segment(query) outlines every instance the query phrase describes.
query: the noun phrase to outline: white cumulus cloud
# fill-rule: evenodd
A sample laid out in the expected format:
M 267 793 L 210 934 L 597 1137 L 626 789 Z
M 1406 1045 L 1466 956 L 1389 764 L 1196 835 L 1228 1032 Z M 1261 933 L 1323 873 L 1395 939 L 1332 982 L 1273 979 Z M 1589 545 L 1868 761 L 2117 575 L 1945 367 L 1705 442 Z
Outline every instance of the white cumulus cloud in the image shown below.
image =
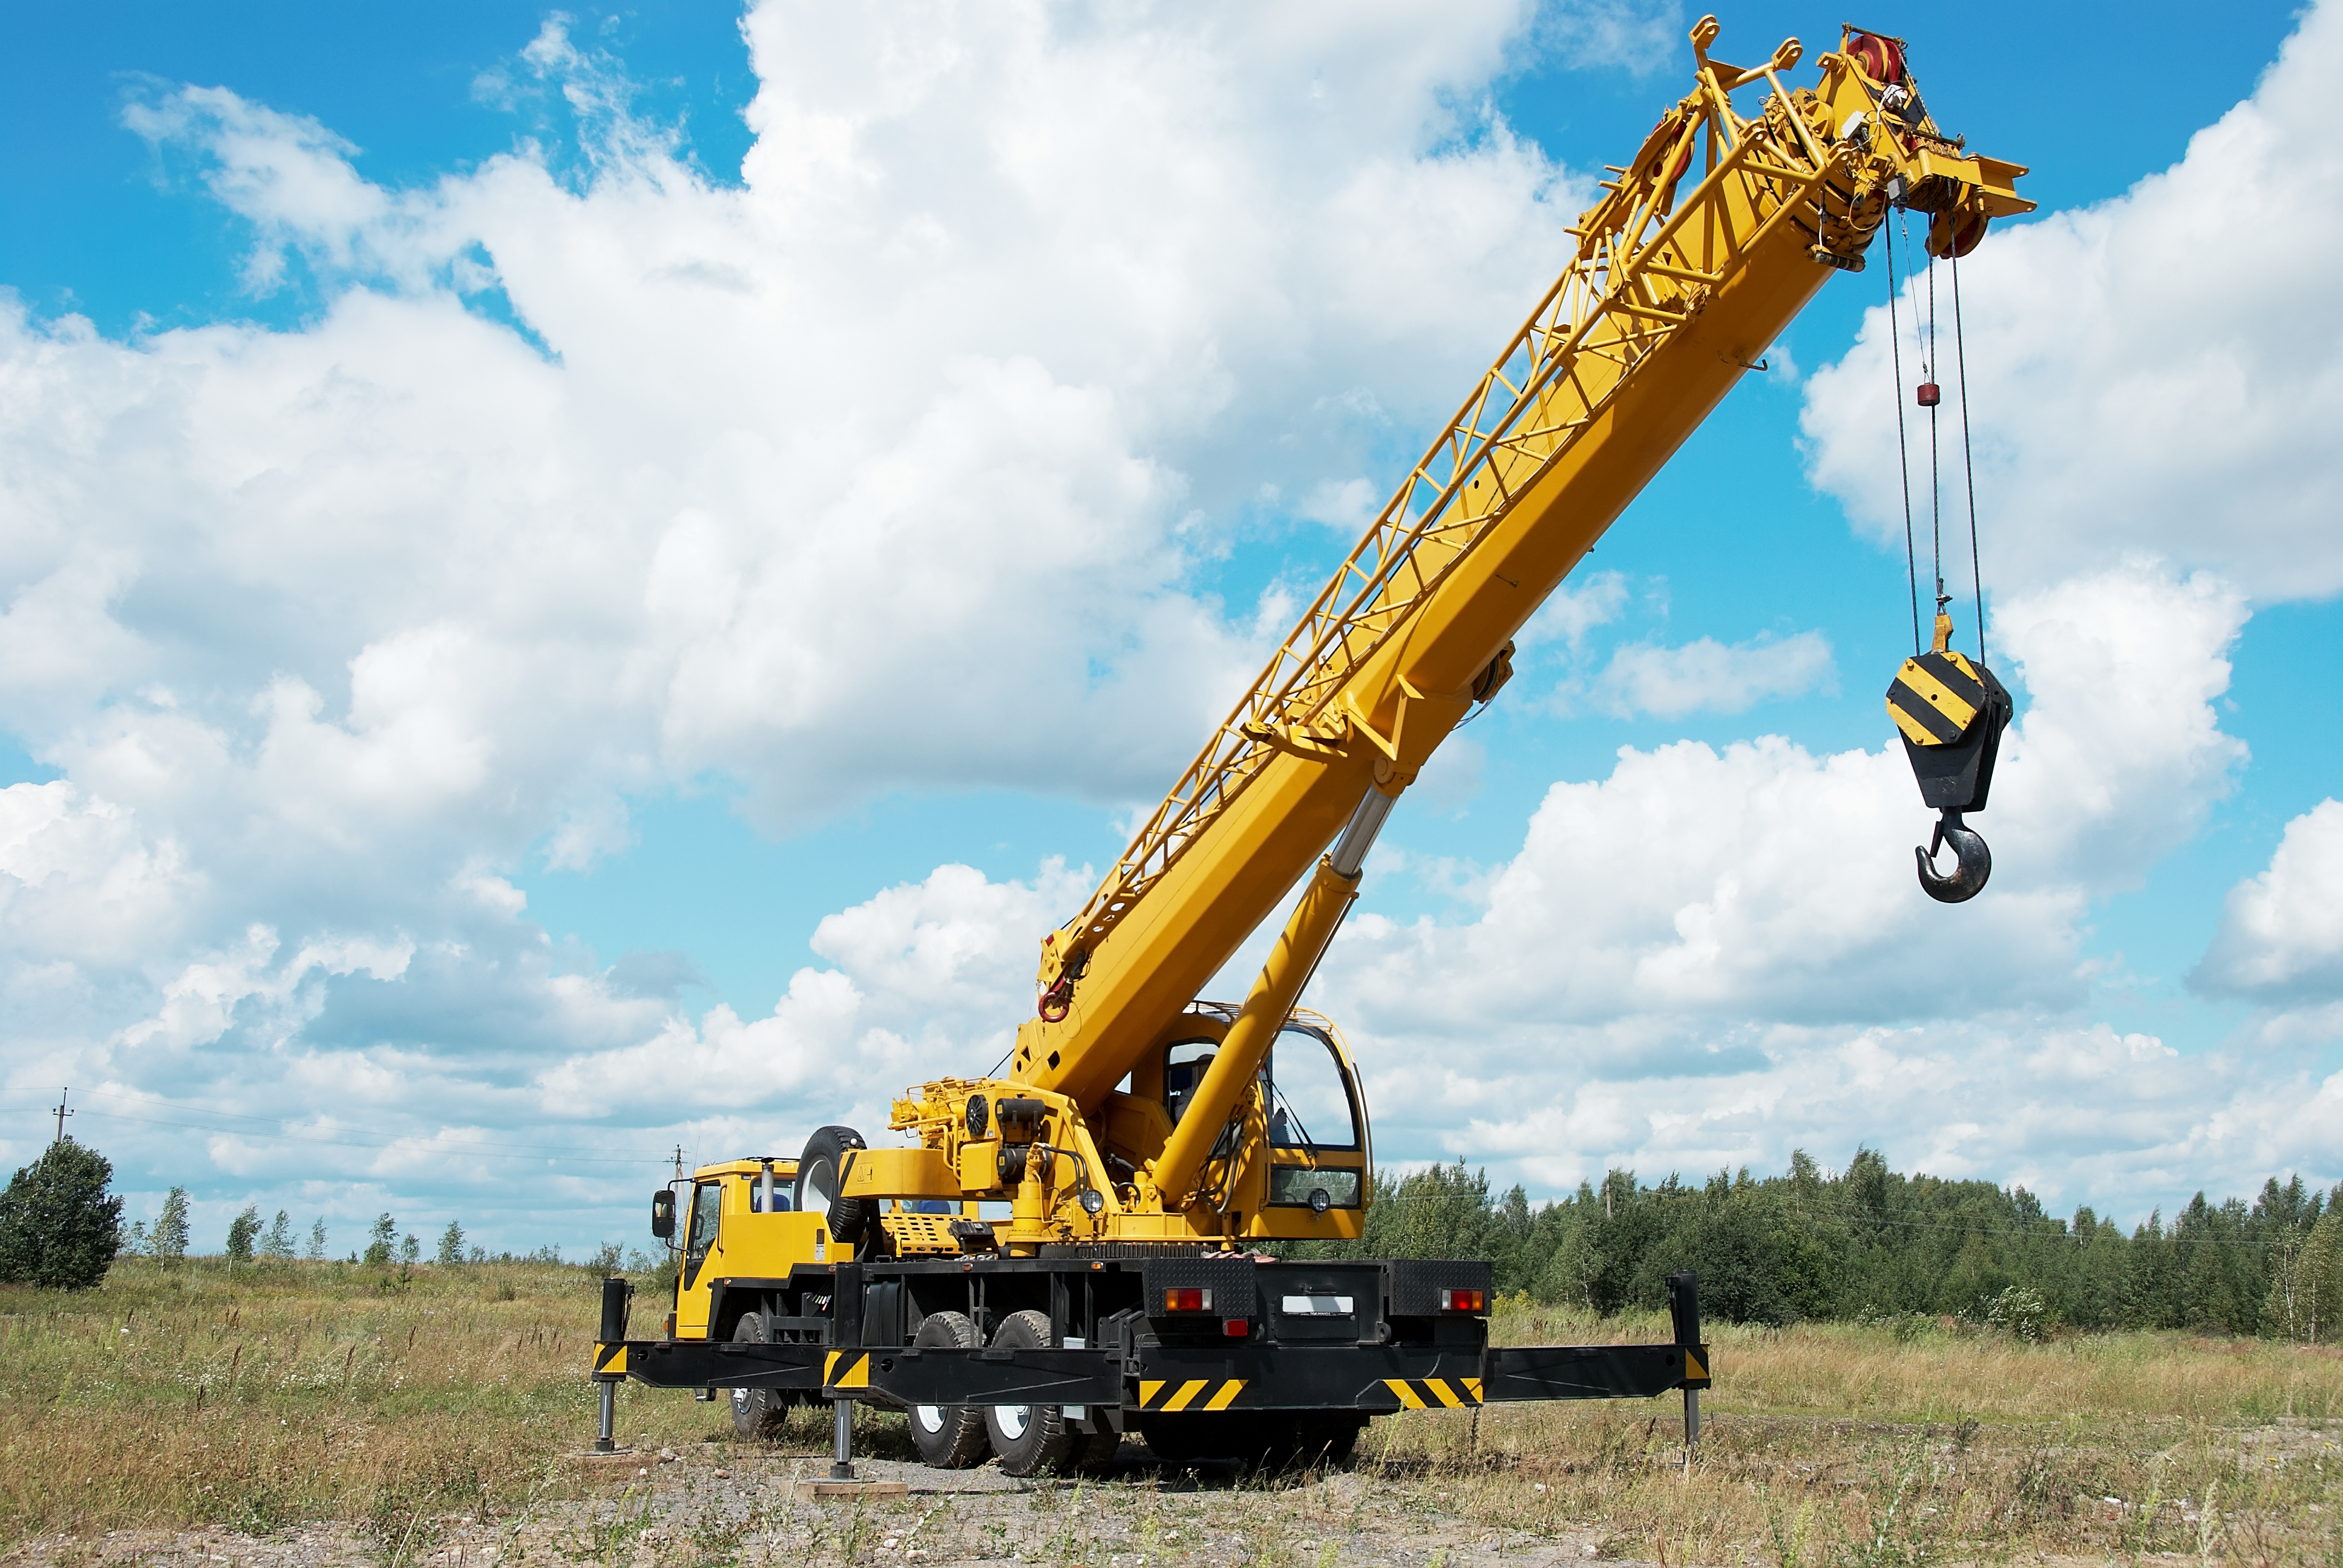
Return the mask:
M 1602 1171 L 1604 1161 L 1695 1171 L 1732 1163 L 1779 1164 L 1797 1136 L 1844 1157 L 1863 1138 L 1931 1172 L 2013 1175 L 2035 1169 L 2050 1193 L 2103 1194 L 2117 1172 L 2176 1160 L 2177 1115 L 2227 1115 L 2207 1093 L 2251 1101 L 2257 1140 L 2221 1145 L 2241 1169 L 2275 1147 L 2315 1160 L 2299 1119 L 2269 1121 L 2294 1101 L 2269 1077 L 2077 1021 L 2090 995 L 2083 942 L 2095 900 L 2137 881 L 2199 823 L 2243 757 L 2215 715 L 2243 608 L 2218 584 L 2138 562 L 2005 601 L 1993 639 L 2030 699 L 2005 742 L 1989 809 L 1976 820 L 1997 851 L 1986 893 L 1952 910 L 1931 902 L 1916 884 L 1912 851 L 1929 826 L 1901 748 L 1818 756 L 1785 739 L 1624 749 L 1608 779 L 1555 783 L 1530 820 L 1521 851 L 1470 891 L 1481 906 L 1467 920 L 1353 919 L 1320 971 L 1319 1004 L 1351 1026 L 1385 1119 L 1456 1153 L 1495 1157 L 1539 1187 Z M 2157 1066 L 2160 1089 L 2119 1118 L 2094 1120 L 2141 1134 L 2120 1161 L 2046 1106 L 2018 1132 L 2009 1120 L 2030 1079 L 2080 1072 L 2107 1051 Z M 1929 1080 L 1930 1064 L 1949 1055 L 1970 1065 Z
M 2321 597 L 2343 588 L 2343 444 L 2333 439 L 2333 411 L 2343 396 L 2343 306 L 2325 260 L 2343 241 L 2343 150 L 2328 134 L 2332 81 L 2343 64 L 2343 5 L 2312 5 L 2250 97 L 2192 138 L 2184 159 L 2107 202 L 1996 232 L 1959 268 L 1986 587 L 2037 587 L 2127 550 L 2150 550 L 2187 568 L 2212 568 L 2260 599 Z M 1855 347 L 1809 379 L 1805 419 L 1813 476 L 1882 541 L 1902 542 L 1896 410 L 1911 403 L 1891 371 L 1886 309 L 1872 309 Z M 1936 378 L 1954 388 L 1951 282 L 1940 266 L 1936 286 L 1941 346 Z M 1921 379 L 1913 335 L 1925 280 L 1913 284 L 1903 314 L 1905 381 Z
M 2201 990 L 2255 1000 L 2272 1011 L 2262 1026 L 2270 1040 L 2320 1040 L 2343 1036 L 2343 802 L 2330 798 L 2288 823 L 2267 869 L 2229 890 L 2217 933 L 2190 980 Z
M 1435 28 L 1405 6 L 1207 7 L 1089 17 L 1036 4 L 861 12 L 769 0 L 745 15 L 755 138 L 736 183 L 708 178 L 674 130 L 641 119 L 624 66 L 553 18 L 477 86 L 531 133 L 508 153 L 408 186 L 368 179 L 344 127 L 215 85 L 141 88 L 123 116 L 177 194 L 241 222 L 250 291 L 307 290 L 297 326 L 233 321 L 119 337 L 0 298 L 0 726 L 64 779 L 7 790 L 0 839 L 11 1090 L 72 1081 L 157 1118 L 191 1101 L 322 1137 L 317 1180 L 410 1181 L 437 1136 L 613 1113 L 676 1117 L 668 1135 L 771 1137 L 811 1097 L 872 1108 L 939 1040 L 980 1052 L 1030 1005 L 1031 942 L 1074 897 L 1056 870 L 1015 897 L 950 869 L 826 922 L 809 966 L 768 1016 L 682 1009 L 687 960 L 578 952 L 536 931 L 518 882 L 534 864 L 585 872 L 632 843 L 630 799 L 715 783 L 765 832 L 795 832 L 888 792 L 1028 789 L 1103 805 L 1151 791 L 1256 667 L 1263 628 L 1223 608 L 1210 573 L 1267 484 L 1324 516 L 1354 516 L 1377 444 L 1450 395 L 1544 284 L 1589 190 L 1489 108 L 1491 84 L 1538 46 L 1524 0 L 1454 7 Z M 304 1154 L 238 1131 L 231 1168 L 282 1183 Z M 192 1178 L 167 1141 L 113 1150 L 152 1181 Z M 1608 52 L 1632 47 L 1634 15 L 1589 10 Z M 645 1095 L 699 1067 L 722 1091 Z M 448 1164 L 456 1187 L 498 1168 L 478 1150 Z
M 1696 713 L 1736 714 L 1760 702 L 1835 688 L 1835 669 L 1827 636 L 1809 629 L 1779 638 L 1765 636 L 1728 646 L 1705 637 L 1677 647 L 1641 644 L 1618 647 L 1595 683 L 1594 701 L 1603 709 L 1622 718 L 1646 713 L 1661 719 L 1679 719 Z
M 235 321 L 116 338 L 0 300 L 0 725 L 63 779 L 0 790 L 0 925 L 11 1095 L 84 1084 L 136 1186 L 191 1181 L 214 1233 L 250 1193 L 349 1225 L 396 1201 L 514 1243 L 639 1231 L 614 1194 L 688 1156 L 789 1151 L 820 1121 L 883 1126 L 887 1096 L 938 1070 L 981 1070 L 1030 1005 L 1032 944 L 1088 886 L 1058 862 L 1009 883 L 951 865 L 830 915 L 770 1007 L 685 1006 L 686 959 L 588 954 L 530 925 L 524 868 L 587 871 L 632 843 L 631 801 L 716 779 L 763 830 L 791 832 L 887 793 L 1001 789 L 1121 803 L 1160 787 L 1252 670 L 1291 584 L 1231 613 L 1204 570 L 1272 493 L 1302 518 L 1357 520 L 1392 433 L 1432 419 L 1549 277 L 1589 188 L 1487 108 L 1492 84 L 1544 46 L 1638 70 L 1681 45 L 1674 7 L 1593 0 L 1534 17 L 1528 5 L 1207 7 L 1083 15 L 1033 4 L 860 10 L 767 0 L 742 25 L 759 83 L 739 184 L 706 178 L 671 131 L 635 117 L 623 67 L 551 23 L 478 90 L 567 134 L 409 187 L 367 180 L 340 129 L 214 85 L 153 91 L 126 114 L 183 190 L 246 225 L 248 287 L 313 290 L 315 311 L 281 330 Z M 1793 1138 L 1885 1141 L 1899 1163 L 2092 1189 L 2267 1169 L 2311 1150 L 2338 1089 L 2292 1068 L 2187 1056 L 2078 1016 L 2089 912 L 2194 833 L 2244 759 L 2215 711 L 2247 599 L 2343 585 L 2318 412 L 2332 404 L 2334 308 L 2313 260 L 2338 205 L 2315 108 L 2338 25 L 2318 10 L 2255 97 L 2127 198 L 1996 238 L 1965 271 L 2000 659 L 2026 696 L 1986 825 L 2003 860 L 1986 900 L 1948 914 L 1913 887 L 1910 850 L 1927 825 L 1898 753 L 1819 754 L 1781 737 L 1625 751 L 1607 777 L 1555 783 L 1462 920 L 1353 922 L 1314 996 L 1353 1027 L 1393 1147 L 1453 1149 L 1549 1186 L 1604 1162 L 1778 1162 Z M 1737 709 L 1828 680 L 1824 633 L 1620 651 L 1605 700 L 1662 716 Z M 1888 513 L 1882 324 L 1809 387 L 1815 474 L 1878 528 Z M 2259 1000 L 2324 982 L 2325 949 L 2272 939 L 2321 853 L 2309 829 L 2232 909 L 2206 973 Z M 1572 652 L 1625 608 L 1627 580 L 1605 572 L 1557 593 L 1523 639 Z M 1451 798 L 1473 788 L 1471 747 L 1448 760 Z

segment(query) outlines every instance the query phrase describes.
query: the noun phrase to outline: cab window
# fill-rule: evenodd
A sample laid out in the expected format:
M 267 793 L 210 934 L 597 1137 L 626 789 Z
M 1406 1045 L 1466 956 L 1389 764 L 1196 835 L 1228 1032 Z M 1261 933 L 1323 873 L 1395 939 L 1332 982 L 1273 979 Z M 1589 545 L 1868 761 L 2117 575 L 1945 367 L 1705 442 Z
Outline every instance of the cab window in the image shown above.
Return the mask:
M 1207 1039 L 1175 1042 L 1166 1049 L 1163 1080 L 1165 1110 L 1176 1127 L 1216 1054 L 1217 1043 Z
M 754 1213 L 765 1212 L 764 1200 L 765 1185 L 761 1173 L 752 1173 L 740 1178 L 746 1185 L 748 1211 Z M 786 1181 L 777 1174 L 772 1182 L 772 1212 L 784 1212 L 792 1211 L 791 1181 Z
M 1360 1149 L 1361 1141 L 1349 1087 L 1331 1044 L 1311 1030 L 1290 1026 L 1280 1033 L 1272 1048 L 1269 1071 L 1271 1111 L 1269 1139 L 1272 1146 L 1350 1151 Z
M 716 1238 L 720 1212 L 720 1183 L 704 1182 L 697 1185 L 689 1220 L 685 1249 L 688 1259 L 696 1261 L 705 1256 Z

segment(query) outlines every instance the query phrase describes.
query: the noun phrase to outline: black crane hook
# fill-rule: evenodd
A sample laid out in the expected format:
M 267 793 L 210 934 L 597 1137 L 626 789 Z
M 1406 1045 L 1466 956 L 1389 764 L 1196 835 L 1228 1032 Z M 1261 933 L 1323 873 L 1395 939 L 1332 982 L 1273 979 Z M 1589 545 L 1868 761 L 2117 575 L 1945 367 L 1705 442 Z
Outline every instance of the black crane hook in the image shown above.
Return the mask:
M 1937 647 L 1904 662 L 1887 693 L 1887 707 L 1900 731 L 1925 804 L 1941 813 L 1927 848 L 1915 849 L 1918 880 L 1930 898 L 1947 904 L 1966 901 L 1984 889 L 1992 870 L 1991 854 L 1983 838 L 1966 824 L 1965 814 L 1983 809 L 1987 802 L 2001 734 L 2015 712 L 2009 695 L 1988 668 L 1946 647 L 1951 623 L 1939 616 Z M 1936 870 L 1936 853 L 1949 845 L 1957 864 L 1950 875 Z
M 1919 882 L 1930 898 L 1944 903 L 1959 903 L 1974 897 L 1986 886 L 1992 870 L 1991 852 L 1982 836 L 1964 824 L 1962 812 L 1945 809 L 1935 829 L 1928 849 L 1915 848 Z M 1952 848 L 1957 865 L 1949 877 L 1937 871 L 1933 861 L 1937 851 L 1947 844 Z

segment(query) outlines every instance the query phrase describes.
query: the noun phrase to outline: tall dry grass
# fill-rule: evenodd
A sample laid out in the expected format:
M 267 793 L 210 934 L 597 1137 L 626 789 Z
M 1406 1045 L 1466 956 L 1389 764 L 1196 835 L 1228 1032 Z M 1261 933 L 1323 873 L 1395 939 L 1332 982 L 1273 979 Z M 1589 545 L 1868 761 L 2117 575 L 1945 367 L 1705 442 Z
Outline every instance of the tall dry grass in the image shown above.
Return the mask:
M 2343 1563 L 2343 1352 L 2269 1342 L 2135 1333 L 2020 1341 L 1926 1319 L 1876 1324 L 1709 1329 L 1719 1384 L 1704 1397 L 1704 1434 L 1693 1463 L 1684 1463 L 1680 1402 L 1507 1406 L 1379 1422 L 1363 1452 L 1391 1483 L 1431 1485 L 1448 1507 L 1482 1521 L 1537 1533 L 1593 1532 L 1611 1553 L 1679 1563 L 1906 1564 L 2044 1554 L 2123 1555 L 2165 1553 L 2258 1563 Z M 1506 1342 L 1594 1342 L 1670 1338 L 1665 1319 L 1612 1319 L 1503 1302 L 1495 1328 Z
M 598 1314 L 597 1283 L 584 1270 L 518 1263 L 417 1269 L 408 1273 L 337 1263 L 226 1264 L 205 1259 L 166 1269 L 148 1261 L 118 1263 L 100 1290 L 68 1294 L 0 1288 L 0 1540 L 45 1532 L 215 1523 L 258 1532 L 309 1517 L 403 1523 L 417 1514 L 493 1511 L 569 1484 L 558 1456 L 591 1440 L 596 1402 L 582 1371 Z M 707 1409 L 686 1399 L 628 1401 L 629 1421 L 650 1442 L 708 1432 Z
M 1380 1419 L 1363 1442 L 1355 1478 L 1240 1478 L 1193 1492 L 1159 1491 L 1150 1472 L 1029 1500 L 1060 1529 L 1102 1545 L 1115 1529 L 1161 1540 L 1150 1560 L 1188 1557 L 1198 1523 L 1246 1532 L 1248 1560 L 1323 1563 L 1341 1530 L 1403 1528 L 1410 1520 L 1594 1542 L 1606 1553 L 1660 1561 L 1833 1568 L 2070 1554 L 2133 1557 L 2157 1553 L 2258 1564 L 2343 1562 L 2343 1353 L 2168 1335 L 2108 1335 L 2031 1343 L 1905 1319 L 1885 1324 L 1711 1330 L 1718 1377 L 1696 1462 L 1684 1463 L 1678 1402 L 1499 1407 Z M 0 1543 L 38 1533 L 216 1523 L 260 1533 L 303 1519 L 357 1520 L 390 1543 L 433 1518 L 511 1514 L 589 1485 L 563 1458 L 591 1436 L 595 1396 L 581 1372 L 598 1307 L 595 1282 L 584 1271 L 523 1264 L 417 1270 L 404 1285 L 377 1271 L 329 1263 L 224 1268 L 204 1261 L 166 1271 L 147 1262 L 119 1267 L 102 1290 L 72 1295 L 0 1290 Z M 679 1447 L 729 1433 L 721 1408 L 630 1384 L 620 1396 L 621 1432 L 635 1443 Z M 1604 1319 L 1503 1302 L 1495 1328 L 1510 1342 L 1664 1340 L 1664 1319 Z M 909 1457 L 895 1417 L 865 1417 L 866 1452 Z M 809 1412 L 790 1425 L 781 1450 L 812 1455 L 827 1440 L 827 1423 Z M 967 1511 L 968 1547 L 981 1551 L 999 1520 Z

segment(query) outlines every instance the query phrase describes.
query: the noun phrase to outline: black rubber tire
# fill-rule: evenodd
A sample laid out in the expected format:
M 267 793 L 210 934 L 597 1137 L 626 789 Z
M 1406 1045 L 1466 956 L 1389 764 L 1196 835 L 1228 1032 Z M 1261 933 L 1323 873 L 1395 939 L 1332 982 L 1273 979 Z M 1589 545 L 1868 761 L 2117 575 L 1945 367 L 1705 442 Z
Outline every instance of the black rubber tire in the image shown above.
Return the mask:
M 843 1248 L 851 1248 L 860 1242 L 878 1206 L 870 1199 L 841 1200 L 837 1197 L 838 1173 L 844 1153 L 867 1148 L 859 1131 L 843 1126 L 825 1126 L 814 1131 L 801 1152 L 794 1193 L 795 1206 L 800 1211 L 825 1212 L 829 1235 Z
M 950 1406 L 911 1406 L 906 1412 L 911 1439 L 925 1463 L 934 1468 L 960 1469 L 979 1464 L 988 1453 L 988 1441 L 984 1413 L 979 1407 L 957 1405 Z M 981 1344 L 981 1335 L 971 1320 L 956 1311 L 928 1314 L 912 1342 L 914 1348 L 975 1349 Z
M 1168 1412 L 1141 1416 L 1141 1432 L 1151 1452 L 1165 1465 L 1229 1464 L 1246 1469 L 1281 1470 L 1293 1459 L 1299 1436 L 1299 1422 L 1292 1412 Z
M 1110 1471 L 1118 1456 L 1122 1440 L 1122 1433 L 1111 1430 L 1081 1434 L 1074 1461 L 1076 1468 L 1086 1473 L 1097 1474 Z
M 1004 1474 L 1019 1478 L 1070 1470 L 1081 1434 L 1066 1425 L 1059 1405 L 983 1407 L 987 1438 Z M 1011 1314 L 992 1334 L 992 1349 L 1051 1348 L 1052 1342 L 1048 1314 L 1031 1309 Z
M 1300 1419 L 1294 1459 L 1304 1467 L 1322 1467 L 1331 1470 L 1348 1468 L 1361 1438 L 1369 1424 L 1369 1416 L 1346 1412 L 1308 1413 Z
M 779 1390 L 735 1388 L 729 1391 L 733 1423 L 736 1435 L 743 1441 L 763 1441 L 786 1421 L 788 1402 Z M 763 1342 L 767 1333 L 764 1317 L 757 1312 L 743 1313 L 730 1337 L 736 1342 Z

